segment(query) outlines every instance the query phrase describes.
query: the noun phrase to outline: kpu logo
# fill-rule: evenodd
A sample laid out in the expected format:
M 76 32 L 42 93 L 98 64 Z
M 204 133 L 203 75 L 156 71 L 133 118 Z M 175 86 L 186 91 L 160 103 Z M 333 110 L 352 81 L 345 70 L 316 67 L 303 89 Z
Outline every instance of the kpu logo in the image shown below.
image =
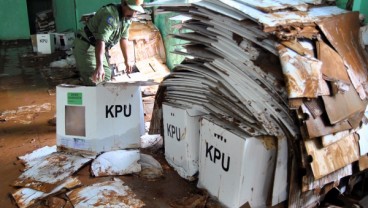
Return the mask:
M 106 105 L 106 118 L 110 118 L 109 117 L 113 118 L 117 118 L 119 115 L 119 114 L 123 113 L 123 116 L 126 117 L 130 117 L 131 115 L 131 106 L 130 104 L 128 105 L 123 105 L 125 106 L 119 105 L 114 105 L 108 106 L 110 105 Z
M 206 141 L 206 146 L 205 157 L 211 159 L 209 160 L 216 164 L 216 162 L 221 161 L 221 165 L 223 170 L 226 172 L 228 172 L 230 167 L 230 163 L 231 159 L 230 156 L 228 156 L 223 152 L 219 149 L 211 145 L 207 142 Z M 228 141 L 221 135 L 215 133 L 214 136 L 217 139 L 225 143 Z
M 167 123 L 167 133 L 169 137 L 173 138 L 175 137 L 177 141 L 180 141 L 181 139 L 181 132 L 180 128 L 177 127 L 173 125 Z

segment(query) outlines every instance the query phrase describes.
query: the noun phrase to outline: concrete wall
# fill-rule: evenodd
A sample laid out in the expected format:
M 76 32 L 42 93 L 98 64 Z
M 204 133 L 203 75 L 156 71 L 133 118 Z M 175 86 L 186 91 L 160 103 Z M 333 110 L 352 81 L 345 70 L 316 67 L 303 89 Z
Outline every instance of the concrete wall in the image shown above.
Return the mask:
M 28 39 L 30 36 L 30 31 L 28 19 L 27 5 L 26 0 L 0 0 L 0 7 L 1 8 L 0 15 L 0 40 L 7 40 L 24 39 Z
M 352 10 L 354 11 L 358 11 L 365 16 L 365 23 L 368 23 L 368 0 L 354 0 Z M 337 6 L 341 8 L 346 9 L 346 6 L 349 0 L 337 0 L 336 3 Z
M 55 21 L 57 29 L 57 32 L 61 32 L 70 30 L 71 31 L 75 31 L 83 26 L 79 21 L 82 15 L 87 13 L 91 13 L 96 11 L 102 6 L 111 3 L 119 3 L 121 0 L 112 0 L 114 1 L 108 0 L 54 0 L 54 11 Z
M 341 8 L 346 9 L 346 7 L 348 0 L 336 0 L 336 5 Z
M 56 27 L 57 32 L 71 31 L 75 31 L 76 29 L 76 18 L 75 5 L 75 1 L 73 0 L 53 0 L 53 9 Z
M 95 12 L 101 7 L 108 4 L 113 3 L 119 3 L 122 1 L 120 0 L 77 0 L 76 3 L 76 9 L 77 25 L 77 29 L 81 28 L 84 25 L 78 21 L 80 20 L 80 19 L 82 15 L 88 13 Z

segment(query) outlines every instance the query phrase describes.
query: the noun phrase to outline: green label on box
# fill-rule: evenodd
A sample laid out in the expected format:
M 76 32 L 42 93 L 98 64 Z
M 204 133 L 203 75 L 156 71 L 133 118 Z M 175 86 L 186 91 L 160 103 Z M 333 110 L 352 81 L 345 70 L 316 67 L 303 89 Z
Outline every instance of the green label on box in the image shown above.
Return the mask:
M 68 105 L 82 105 L 83 103 L 82 93 L 70 92 L 67 95 L 67 101 Z

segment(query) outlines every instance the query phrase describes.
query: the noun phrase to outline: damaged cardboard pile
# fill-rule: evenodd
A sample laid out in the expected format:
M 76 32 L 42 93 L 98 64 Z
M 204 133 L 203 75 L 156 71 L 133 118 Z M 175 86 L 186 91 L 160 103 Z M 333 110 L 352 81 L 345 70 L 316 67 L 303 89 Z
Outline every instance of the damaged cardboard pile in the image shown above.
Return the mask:
M 52 207 L 126 207 L 137 208 L 145 206 L 144 202 L 137 198 L 136 194 L 117 177 L 129 174 L 139 174 L 140 177 L 150 180 L 156 180 L 162 177 L 163 171 L 159 162 L 149 155 L 141 154 L 135 150 L 121 150 L 106 152 L 96 157 L 84 157 L 63 152 L 57 152 L 56 146 L 50 147 L 46 146 L 26 155 L 18 157 L 25 166 L 25 170 L 12 185 L 18 188 L 15 192 L 11 194 L 18 207 L 22 208 L 39 206 Z M 78 173 L 85 165 L 90 165 L 91 176 L 98 177 L 110 176 L 114 178 L 104 180 L 90 185 L 83 184 Z
M 39 33 L 43 33 L 56 32 L 56 28 L 55 23 L 53 12 L 52 10 L 46 10 L 36 14 L 35 24 L 36 26 L 36 32 Z
M 247 203 L 252 207 L 274 206 L 287 201 L 289 207 L 308 207 L 317 205 L 330 190 L 336 186 L 345 190 L 347 184 L 340 183 L 343 177 L 359 174 L 366 169 L 367 151 L 367 119 L 364 114 L 367 106 L 367 75 L 368 57 L 361 44 L 359 13 L 346 11 L 317 0 L 282 1 L 274 0 L 260 1 L 248 0 L 203 0 L 188 4 L 172 1 L 158 1 L 148 4 L 152 6 L 159 6 L 156 13 L 175 12 L 185 17 L 176 27 L 181 29 L 181 33 L 171 36 L 189 42 L 173 52 L 187 57 L 163 82 L 156 97 L 156 109 L 161 109 L 162 101 L 175 108 L 197 110 L 207 114 L 200 123 L 200 135 L 195 139 L 199 141 L 199 178 L 199 186 L 208 190 L 210 194 L 215 195 L 226 207 L 239 207 Z M 160 133 L 161 111 L 155 113 L 150 133 Z M 238 177 L 225 180 L 229 174 Z M 235 167 L 235 172 L 231 172 L 232 163 Z M 168 123 L 164 123 L 163 128 L 167 128 Z M 234 194 L 230 198 L 228 191 Z M 171 133 L 179 132 L 172 129 Z

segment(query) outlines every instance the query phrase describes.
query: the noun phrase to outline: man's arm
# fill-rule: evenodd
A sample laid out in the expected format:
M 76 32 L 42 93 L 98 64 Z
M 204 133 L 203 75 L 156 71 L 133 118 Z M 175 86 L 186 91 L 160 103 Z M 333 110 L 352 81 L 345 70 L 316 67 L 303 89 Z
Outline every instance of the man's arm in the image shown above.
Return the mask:
M 95 82 L 103 81 L 105 78 L 105 73 L 103 65 L 103 62 L 105 54 L 105 42 L 101 40 L 96 40 L 95 52 L 96 62 L 96 68 L 92 76 L 92 80 Z
M 122 52 L 125 62 L 126 69 L 126 73 L 129 74 L 132 72 L 132 67 L 133 67 L 129 62 L 128 58 L 129 48 L 129 40 L 125 38 L 121 38 L 120 41 L 120 45 Z

